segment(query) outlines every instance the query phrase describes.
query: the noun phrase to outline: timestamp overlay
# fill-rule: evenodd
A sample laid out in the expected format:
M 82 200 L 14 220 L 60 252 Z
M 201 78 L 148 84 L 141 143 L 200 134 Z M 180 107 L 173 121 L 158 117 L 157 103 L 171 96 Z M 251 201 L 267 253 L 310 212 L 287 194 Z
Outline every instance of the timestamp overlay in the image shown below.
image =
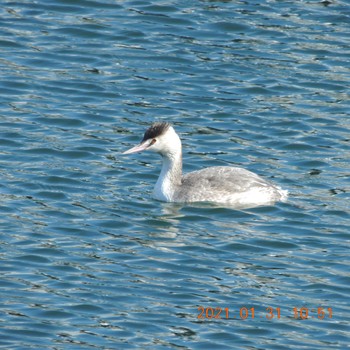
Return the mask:
M 248 319 L 255 320 L 253 319 L 279 320 L 286 318 L 291 318 L 303 320 L 316 318 L 319 320 L 323 320 L 332 319 L 333 315 L 333 311 L 331 307 L 326 307 L 309 308 L 304 306 L 302 307 L 293 307 L 292 309 L 287 307 L 282 308 L 282 315 L 281 312 L 281 307 L 267 307 L 263 308 L 249 307 L 244 306 L 235 308 L 223 307 L 207 307 L 199 306 L 197 318 L 202 320 L 205 319 L 211 320 L 212 319 L 235 319 L 244 320 Z

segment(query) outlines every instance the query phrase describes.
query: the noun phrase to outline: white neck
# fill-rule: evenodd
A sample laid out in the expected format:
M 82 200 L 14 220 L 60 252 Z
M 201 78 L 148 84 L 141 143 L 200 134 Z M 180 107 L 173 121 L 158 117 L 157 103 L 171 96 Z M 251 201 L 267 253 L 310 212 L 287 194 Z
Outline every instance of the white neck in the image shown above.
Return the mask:
M 166 155 L 162 155 L 163 162 L 161 172 L 159 177 L 154 188 L 153 194 L 156 199 L 169 202 L 173 199 L 176 188 L 181 185 L 182 171 L 182 153 L 181 148 L 175 152 Z

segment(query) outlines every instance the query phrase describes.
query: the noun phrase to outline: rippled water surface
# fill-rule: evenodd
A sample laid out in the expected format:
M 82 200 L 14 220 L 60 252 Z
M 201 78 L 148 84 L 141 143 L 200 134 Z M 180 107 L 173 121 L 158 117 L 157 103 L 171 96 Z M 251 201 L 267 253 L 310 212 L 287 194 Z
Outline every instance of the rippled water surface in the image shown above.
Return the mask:
M 0 194 L 1 198 L 0 259 L 0 347 L 7 349 L 345 349 L 349 343 L 349 316 L 350 136 L 349 101 L 350 65 L 350 4 L 346 1 L 110 1 L 106 0 L 74 1 L 61 0 L 17 1 L 2 0 L 0 7 Z M 170 120 L 183 139 L 185 172 L 216 165 L 243 166 L 291 191 L 288 203 L 240 211 L 206 204 L 186 205 L 160 203 L 151 198 L 152 188 L 158 176 L 161 160 L 154 154 L 121 156 L 121 152 L 138 142 L 146 128 L 155 120 Z

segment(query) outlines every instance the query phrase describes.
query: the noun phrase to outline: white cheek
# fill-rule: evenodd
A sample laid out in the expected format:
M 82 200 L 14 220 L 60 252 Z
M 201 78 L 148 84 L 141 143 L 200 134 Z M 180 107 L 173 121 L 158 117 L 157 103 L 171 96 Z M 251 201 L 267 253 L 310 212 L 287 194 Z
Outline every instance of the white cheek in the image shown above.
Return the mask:
M 159 150 L 156 144 L 155 144 L 151 146 L 147 149 L 154 152 L 159 152 Z
M 149 147 L 148 149 L 154 152 L 160 152 L 161 148 L 162 150 L 163 148 L 161 144 L 157 139 L 156 142 Z

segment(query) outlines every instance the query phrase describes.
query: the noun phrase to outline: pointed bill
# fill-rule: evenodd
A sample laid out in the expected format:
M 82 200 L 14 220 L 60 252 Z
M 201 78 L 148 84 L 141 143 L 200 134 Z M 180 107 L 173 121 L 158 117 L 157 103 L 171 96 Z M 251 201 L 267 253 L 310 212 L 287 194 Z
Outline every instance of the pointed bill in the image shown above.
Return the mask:
M 124 152 L 121 154 L 130 154 L 140 152 L 146 150 L 148 148 L 149 144 L 148 142 L 142 142 L 144 143 L 139 143 L 141 144 L 135 146 Z

